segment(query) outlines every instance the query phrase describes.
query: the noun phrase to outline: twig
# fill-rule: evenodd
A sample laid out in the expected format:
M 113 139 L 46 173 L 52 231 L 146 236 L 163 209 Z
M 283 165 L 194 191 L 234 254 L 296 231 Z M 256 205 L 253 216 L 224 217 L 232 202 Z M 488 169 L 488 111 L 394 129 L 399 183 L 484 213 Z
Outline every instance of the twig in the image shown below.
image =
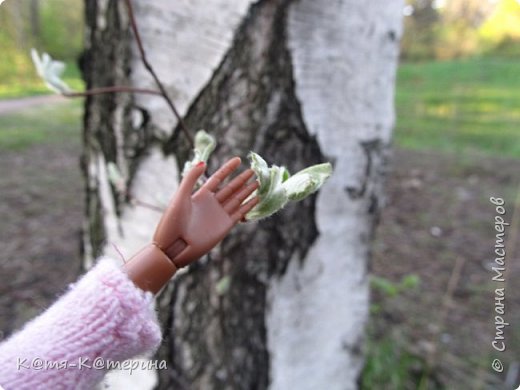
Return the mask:
M 162 95 L 165 99 L 168 105 L 173 112 L 179 122 L 181 128 L 188 140 L 192 149 L 194 148 L 194 143 L 192 138 L 183 120 L 179 114 L 172 101 L 168 95 L 164 87 L 147 58 L 146 55 L 137 26 L 134 14 L 132 5 L 131 0 L 125 0 L 131 25 L 137 44 L 143 64 L 150 74 L 151 74 L 160 90 Z
M 106 87 L 94 88 L 86 90 L 82 92 L 63 92 L 62 95 L 66 97 L 79 97 L 110 93 L 121 92 L 136 93 L 158 95 L 162 96 L 161 92 L 149 89 L 136 88 L 125 86 L 112 86 L 110 87 Z
M 121 258 L 124 264 L 126 264 L 126 260 L 122 253 L 119 249 L 115 243 L 111 242 L 111 243 L 113 247 L 119 255 Z
M 456 287 L 460 279 L 462 269 L 466 259 L 462 257 L 458 257 L 455 262 L 442 303 L 441 313 L 438 318 L 436 333 L 432 336 L 433 348 L 429 353 L 426 360 L 426 369 L 419 384 L 418 389 L 423 390 L 428 388 L 428 381 L 437 356 L 438 347 L 437 347 L 439 334 L 444 330 L 445 323 L 453 298 Z
M 158 206 L 153 205 L 149 203 L 139 200 L 131 195 L 132 194 L 126 194 L 129 196 L 130 200 L 131 203 L 135 205 L 140 206 L 162 213 L 165 211 L 165 208 L 162 208 Z
M 461 257 L 457 257 L 456 261 L 449 280 L 446 292 L 443 298 L 443 310 L 441 313 L 439 324 L 443 325 L 447 316 L 450 307 L 452 303 L 453 296 L 459 280 L 463 266 L 465 262 L 465 258 Z

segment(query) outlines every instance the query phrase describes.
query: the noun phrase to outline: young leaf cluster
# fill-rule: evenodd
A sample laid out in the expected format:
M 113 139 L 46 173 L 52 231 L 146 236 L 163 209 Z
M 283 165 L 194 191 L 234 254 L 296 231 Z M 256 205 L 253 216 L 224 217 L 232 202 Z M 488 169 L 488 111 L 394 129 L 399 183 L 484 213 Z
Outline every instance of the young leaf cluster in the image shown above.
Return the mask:
M 260 186 L 251 196 L 258 196 L 260 201 L 246 216 L 246 220 L 258 220 L 272 215 L 286 206 L 288 202 L 302 200 L 318 190 L 322 186 L 332 173 L 332 167 L 330 163 L 317 164 L 304 169 L 293 175 L 284 167 L 275 165 L 269 166 L 265 160 L 258 154 L 251 151 L 248 156 L 250 166 L 254 171 Z M 216 145 L 216 139 L 201 129 L 195 137 L 194 157 L 184 165 L 183 175 L 200 161 L 206 162 Z

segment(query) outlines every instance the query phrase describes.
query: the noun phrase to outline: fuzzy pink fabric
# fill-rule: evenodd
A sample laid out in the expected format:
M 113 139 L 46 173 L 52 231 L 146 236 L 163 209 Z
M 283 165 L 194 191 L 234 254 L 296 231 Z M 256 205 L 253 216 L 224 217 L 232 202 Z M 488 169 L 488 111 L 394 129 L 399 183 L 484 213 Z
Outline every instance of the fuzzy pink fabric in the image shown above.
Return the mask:
M 160 344 L 161 333 L 152 304 L 153 297 L 151 293 L 145 293 L 134 285 L 122 271 L 108 259 L 102 259 L 62 297 L 46 311 L 30 322 L 21 330 L 0 345 L 0 385 L 7 389 L 91 389 L 101 381 L 107 370 L 85 367 L 95 361 L 122 361 L 140 354 L 154 352 Z M 37 369 L 39 363 L 48 364 L 53 361 L 59 367 Z

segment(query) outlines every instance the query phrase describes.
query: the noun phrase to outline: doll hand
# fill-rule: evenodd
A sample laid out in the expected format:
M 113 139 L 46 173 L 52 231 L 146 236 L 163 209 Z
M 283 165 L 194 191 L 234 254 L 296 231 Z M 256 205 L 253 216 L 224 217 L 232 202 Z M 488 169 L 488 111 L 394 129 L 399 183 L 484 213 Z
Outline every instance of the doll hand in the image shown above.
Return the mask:
M 213 175 L 196 193 L 192 194 L 193 187 L 206 168 L 204 163 L 197 165 L 185 176 L 162 218 L 154 234 L 153 243 L 145 247 L 124 264 L 123 269 L 136 286 L 145 291 L 149 291 L 155 294 L 166 284 L 179 268 L 185 266 L 205 254 L 226 236 L 233 226 L 241 220 L 258 202 L 258 198 L 254 197 L 242 206 L 242 202 L 259 186 L 257 182 L 246 184 L 254 173 L 251 169 L 247 170 L 219 189 L 219 184 L 227 178 L 240 164 L 240 158 L 236 157 L 230 160 Z
M 206 183 L 196 192 L 192 194 L 193 188 L 207 167 L 201 162 L 189 171 L 182 181 L 178 190 L 170 203 L 159 224 L 154 235 L 154 244 L 158 247 L 170 258 L 177 268 L 184 267 L 208 252 L 224 238 L 235 224 L 239 222 L 258 202 L 258 198 L 254 198 L 242 205 L 243 201 L 258 187 L 257 181 L 247 184 L 254 173 L 250 168 L 219 189 L 219 185 L 237 169 L 241 162 L 239 156 L 230 160 L 208 179 Z

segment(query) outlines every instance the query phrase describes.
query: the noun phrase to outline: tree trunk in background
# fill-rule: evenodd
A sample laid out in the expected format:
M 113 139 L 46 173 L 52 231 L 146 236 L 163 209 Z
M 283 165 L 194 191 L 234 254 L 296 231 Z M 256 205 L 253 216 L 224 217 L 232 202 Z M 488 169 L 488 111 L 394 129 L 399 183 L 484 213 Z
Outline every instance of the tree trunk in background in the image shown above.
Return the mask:
M 220 141 L 208 167 L 210 172 L 231 156 L 257 151 L 270 163 L 287 166 L 291 173 L 311 164 L 331 160 L 335 172 L 318 195 L 291 206 L 265 221 L 240 225 L 221 245 L 186 271 L 180 273 L 158 299 L 165 339 L 157 358 L 168 360 L 168 370 L 158 372 L 160 388 L 221 389 L 354 389 L 362 367 L 363 331 L 368 312 L 367 262 L 373 229 L 383 197 L 382 187 L 394 118 L 393 105 L 394 80 L 401 29 L 402 1 L 356 1 L 276 0 L 154 1 L 135 0 L 136 17 L 149 58 L 191 130 L 204 128 Z M 85 260 L 88 267 L 102 253 L 119 260 L 112 243 L 127 257 L 149 241 L 161 213 L 128 204 L 108 182 L 107 162 L 116 163 L 128 182 L 131 194 L 141 201 L 165 206 L 178 185 L 179 171 L 188 157 L 189 147 L 164 101 L 159 97 L 120 95 L 90 97 L 86 102 L 84 168 L 86 173 L 87 211 L 85 230 Z M 86 1 L 88 33 L 85 77 L 89 87 L 126 84 L 154 89 L 153 81 L 140 63 L 123 1 Z M 224 277 L 231 282 L 224 291 L 216 286 Z
M 41 32 L 40 23 L 40 15 L 39 0 L 31 0 L 29 5 L 30 9 L 30 22 L 32 39 L 35 43 L 39 40 Z

